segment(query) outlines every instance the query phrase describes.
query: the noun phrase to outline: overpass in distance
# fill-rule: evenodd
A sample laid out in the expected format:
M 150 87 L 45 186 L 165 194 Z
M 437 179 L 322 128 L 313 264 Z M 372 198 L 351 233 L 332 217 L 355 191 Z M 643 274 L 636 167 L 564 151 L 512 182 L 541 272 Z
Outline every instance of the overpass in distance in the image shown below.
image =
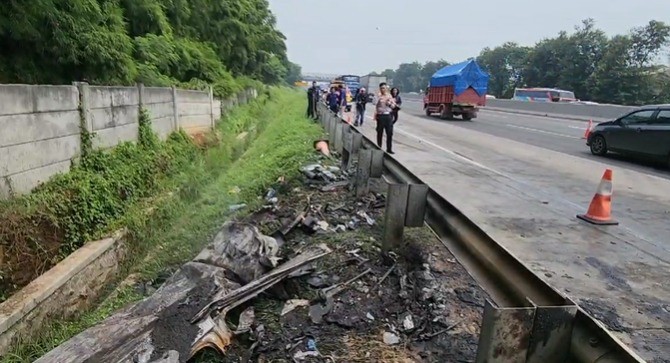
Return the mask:
M 329 82 L 335 78 L 339 76 L 339 74 L 316 73 L 315 73 L 303 73 L 302 76 L 303 81 L 310 82 L 314 81 L 321 82 Z
M 466 215 L 495 240 L 521 260 L 538 276 L 576 302 L 579 306 L 601 322 L 621 340 L 649 362 L 670 362 L 670 239 L 670 170 L 665 166 L 616 155 L 600 157 L 591 154 L 583 138 L 589 120 L 596 122 L 614 119 L 635 107 L 612 105 L 537 103 L 497 99 L 487 100 L 487 104 L 473 121 L 447 120 L 424 116 L 422 96 L 404 94 L 402 111 L 395 127 L 394 157 Z M 616 226 L 594 226 L 578 220 L 575 215 L 585 213 L 606 168 L 613 169 L 612 215 L 620 224 Z M 369 120 L 360 129 L 370 137 L 374 137 L 374 121 Z

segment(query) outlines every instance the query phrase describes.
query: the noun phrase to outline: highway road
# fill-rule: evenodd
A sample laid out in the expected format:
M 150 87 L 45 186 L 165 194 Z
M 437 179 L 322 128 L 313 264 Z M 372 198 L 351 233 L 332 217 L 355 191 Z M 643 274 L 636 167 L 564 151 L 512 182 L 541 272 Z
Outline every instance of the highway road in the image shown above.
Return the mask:
M 592 155 L 582 138 L 588 123 L 580 121 L 499 111 L 483 110 L 479 113 L 477 118 L 468 122 L 459 119 L 442 121 L 452 125 L 544 148 L 562 153 L 592 160 L 604 161 L 602 157 Z M 665 166 L 652 163 L 646 161 L 609 153 L 605 158 L 606 162 L 614 166 L 646 173 L 670 180 L 670 172 Z M 436 115 L 430 118 L 424 115 L 422 100 L 415 96 L 405 96 L 403 109 L 406 113 L 431 120 L 439 120 Z
M 586 123 L 582 122 L 486 111 L 473 121 L 445 121 L 424 116 L 420 104 L 406 100 L 396 127 L 395 157 L 534 271 L 537 275 L 568 296 L 611 329 L 623 341 L 632 347 L 647 361 L 670 363 L 670 283 L 670 180 L 668 171 L 624 159 L 595 157 L 590 154 L 582 139 Z M 614 170 L 613 216 L 621 225 L 604 227 L 590 225 L 577 219 L 576 215 L 586 211 L 606 167 Z M 370 138 L 375 139 L 374 121 L 368 119 L 360 130 Z

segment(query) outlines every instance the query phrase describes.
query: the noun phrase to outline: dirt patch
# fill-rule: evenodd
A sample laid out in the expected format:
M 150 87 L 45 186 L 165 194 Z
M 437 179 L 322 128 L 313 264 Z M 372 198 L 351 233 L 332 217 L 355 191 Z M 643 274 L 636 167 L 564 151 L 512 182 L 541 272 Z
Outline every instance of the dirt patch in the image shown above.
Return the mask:
M 384 256 L 381 251 L 386 184 L 378 180 L 372 184 L 371 193 L 357 201 L 345 182 L 349 176 L 323 162 L 319 167 L 309 166 L 302 184 L 274 188 L 282 192 L 276 194 L 270 191 L 265 197 L 269 205 L 244 220 L 257 226 L 267 234 L 288 223 L 301 213 L 306 213 L 303 222 L 285 237 L 281 254 L 289 258 L 297 251 L 314 244 L 325 243 L 334 251 L 318 261 L 301 276 L 286 280 L 282 287 L 282 294 L 269 293 L 259 297 L 253 304 L 256 317 L 251 334 L 236 337 L 226 356 L 213 359 L 213 354 L 202 354 L 194 361 L 203 362 L 215 361 L 232 362 L 248 361 L 261 362 L 467 362 L 475 360 L 485 294 L 428 228 L 406 229 L 403 250 Z M 288 299 L 305 302 L 289 312 L 282 314 Z M 332 294 L 332 287 L 341 291 Z
M 156 349 L 152 355 L 152 359 L 158 359 L 171 350 L 179 352 L 189 352 L 193 342 L 184 337 L 195 337 L 199 331 L 199 327 L 189 322 L 193 316 L 210 302 L 212 297 L 217 290 L 216 284 L 210 281 L 205 281 L 201 285 L 197 285 L 185 298 L 176 302 L 164 310 L 160 315 L 152 329 L 151 338 L 153 344 Z
M 47 271 L 53 264 L 54 257 L 59 251 L 64 236 L 62 230 L 43 214 L 36 216 L 27 216 L 7 210 L 0 217 L 3 222 L 0 225 L 0 243 L 4 244 L 3 248 L 2 269 L 0 273 L 0 302 L 2 301 L 19 288 L 28 284 L 36 277 Z M 30 229 L 21 227 L 31 225 Z

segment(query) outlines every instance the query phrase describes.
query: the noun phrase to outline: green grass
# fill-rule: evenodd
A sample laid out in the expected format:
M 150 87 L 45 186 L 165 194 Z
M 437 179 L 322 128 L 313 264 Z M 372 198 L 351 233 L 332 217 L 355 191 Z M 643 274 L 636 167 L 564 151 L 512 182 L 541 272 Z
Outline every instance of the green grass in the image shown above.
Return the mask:
M 162 194 L 130 208 L 126 215 L 116 223 L 116 227 L 126 226 L 129 230 L 130 258 L 124 265 L 122 276 L 132 275 L 137 281 L 153 281 L 167 270 L 171 270 L 191 259 L 205 246 L 221 224 L 230 216 L 228 205 L 244 202 L 251 205 L 258 202 L 258 197 L 282 175 L 289 179 L 298 174 L 298 167 L 313 156 L 312 142 L 323 134 L 321 128 L 304 117 L 304 101 L 301 93 L 275 88 L 268 96 L 234 111 L 219 123 L 216 135 L 210 135 L 206 141 L 214 145 L 198 158 L 161 184 Z M 108 289 L 111 293 L 99 305 L 72 321 L 57 321 L 43 330 L 44 334 L 33 342 L 26 342 L 2 358 L 0 362 L 30 362 L 87 328 L 106 318 L 119 308 L 143 297 L 131 285 Z M 145 213 L 149 206 L 153 208 L 152 214 Z M 246 138 L 238 137 L 246 131 Z

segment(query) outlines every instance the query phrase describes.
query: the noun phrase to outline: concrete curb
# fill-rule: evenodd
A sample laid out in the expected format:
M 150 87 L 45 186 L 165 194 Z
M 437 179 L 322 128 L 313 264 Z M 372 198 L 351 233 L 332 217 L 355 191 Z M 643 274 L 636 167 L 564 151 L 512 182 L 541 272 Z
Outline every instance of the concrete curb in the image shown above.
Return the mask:
M 117 232 L 111 237 L 87 243 L 48 271 L 37 278 L 0 305 L 0 356 L 6 353 L 10 347 L 20 341 L 33 338 L 41 329 L 44 321 L 56 318 L 67 318 L 75 315 L 78 309 L 89 306 L 99 295 L 102 289 L 113 279 L 126 252 L 125 239 L 127 232 L 123 230 Z

